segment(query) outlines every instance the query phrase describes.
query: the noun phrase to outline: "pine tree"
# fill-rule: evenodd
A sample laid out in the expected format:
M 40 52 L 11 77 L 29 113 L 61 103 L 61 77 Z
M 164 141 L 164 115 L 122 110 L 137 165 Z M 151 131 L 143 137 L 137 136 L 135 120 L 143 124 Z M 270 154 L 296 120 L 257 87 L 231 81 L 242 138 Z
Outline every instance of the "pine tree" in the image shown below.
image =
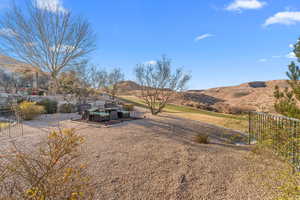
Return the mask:
M 280 91 L 279 87 L 277 85 L 275 88 L 274 97 L 276 98 L 275 107 L 276 112 L 286 116 L 300 119 L 300 109 L 299 105 L 300 99 L 300 71 L 299 66 L 295 63 L 297 62 L 292 61 L 290 65 L 288 67 L 288 72 L 286 72 L 287 77 L 289 78 L 288 83 L 290 87 L 290 89 L 285 87 L 284 91 Z M 294 53 L 298 59 L 297 60 L 299 64 L 300 62 L 300 38 L 297 43 L 294 46 Z

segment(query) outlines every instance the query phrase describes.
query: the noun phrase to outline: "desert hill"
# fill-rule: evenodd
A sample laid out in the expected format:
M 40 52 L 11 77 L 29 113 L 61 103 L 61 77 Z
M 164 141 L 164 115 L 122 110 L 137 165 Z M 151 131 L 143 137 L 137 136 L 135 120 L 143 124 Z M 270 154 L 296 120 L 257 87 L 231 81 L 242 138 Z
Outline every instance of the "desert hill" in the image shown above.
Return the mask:
M 10 57 L 2 55 L 0 55 L 0 69 L 2 69 L 13 72 L 24 72 L 29 71 L 40 72 L 40 70 L 39 69 L 28 64 L 14 59 Z
M 121 93 L 122 92 L 128 92 L 138 90 L 140 89 L 140 84 L 139 86 L 136 82 L 128 80 L 129 81 L 122 81 L 118 83 L 118 87 Z
M 275 99 L 273 95 L 275 86 L 278 85 L 282 89 L 289 87 L 286 80 L 274 80 L 270 81 L 261 81 L 245 83 L 237 86 L 223 87 L 209 89 L 205 90 L 195 91 L 188 91 L 184 93 L 180 103 L 182 104 L 189 105 L 195 107 L 204 108 L 209 110 L 213 110 L 226 113 L 236 113 L 236 112 L 253 110 L 258 111 L 263 111 L 274 112 L 274 105 Z
M 274 112 L 274 107 L 275 99 L 273 95 L 275 86 L 278 85 L 282 89 L 289 87 L 286 80 L 274 80 L 270 81 L 260 81 L 245 83 L 236 86 L 222 87 L 215 88 L 204 90 L 191 90 L 178 94 L 172 101 L 173 104 L 184 105 L 202 109 L 226 113 L 239 113 L 245 111 L 259 111 Z M 139 85 L 132 81 L 125 81 L 120 84 L 120 90 L 122 94 L 138 96 L 139 92 Z

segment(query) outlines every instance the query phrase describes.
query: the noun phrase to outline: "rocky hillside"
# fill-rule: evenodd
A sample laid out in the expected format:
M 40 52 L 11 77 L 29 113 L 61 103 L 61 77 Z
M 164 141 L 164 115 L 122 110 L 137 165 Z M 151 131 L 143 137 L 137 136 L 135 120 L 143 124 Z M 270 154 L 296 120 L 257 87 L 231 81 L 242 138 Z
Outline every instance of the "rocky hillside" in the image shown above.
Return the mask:
M 274 106 L 275 98 L 273 97 L 274 89 L 276 85 L 283 89 L 289 86 L 285 80 L 273 80 L 271 81 L 267 81 L 265 82 L 261 81 L 245 83 L 237 86 L 225 87 L 214 88 L 206 90 L 195 91 L 189 91 L 181 95 L 181 102 L 178 103 L 201 108 L 227 113 L 238 113 L 242 111 L 250 111 L 248 110 L 263 111 L 274 112 Z
M 221 87 L 204 90 L 191 90 L 183 93 L 177 94 L 176 98 L 172 99 L 172 103 L 180 105 L 184 105 L 193 107 L 197 108 L 226 113 L 238 113 L 252 110 L 259 111 L 274 112 L 274 104 L 275 100 L 273 96 L 275 86 L 278 85 L 282 89 L 288 87 L 286 80 L 274 80 L 270 81 L 260 81 L 245 83 L 240 85 L 227 87 Z M 139 85 L 132 81 L 123 81 L 119 86 L 121 94 L 132 95 L 138 96 L 139 92 Z

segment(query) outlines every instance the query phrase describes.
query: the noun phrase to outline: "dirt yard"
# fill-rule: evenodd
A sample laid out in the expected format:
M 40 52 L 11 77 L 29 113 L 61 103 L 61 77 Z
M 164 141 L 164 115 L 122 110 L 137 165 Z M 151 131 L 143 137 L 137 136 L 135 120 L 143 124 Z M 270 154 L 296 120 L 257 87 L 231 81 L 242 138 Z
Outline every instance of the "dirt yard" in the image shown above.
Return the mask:
M 249 146 L 229 144 L 224 135 L 236 134 L 234 132 L 210 125 L 171 116 L 154 117 L 122 123 L 108 128 L 97 125 L 71 121 L 67 119 L 79 117 L 75 115 L 59 115 L 57 116 L 47 116 L 35 121 L 27 122 L 24 126 L 24 136 L 11 139 L 0 137 L 0 151 L 7 149 L 11 140 L 24 147 L 36 146 L 49 130 L 58 126 L 63 127 L 74 128 L 86 138 L 85 157 L 97 184 L 97 199 L 114 200 L 118 199 L 127 200 L 149 199 L 176 200 L 259 200 L 268 199 L 268 195 L 248 179 L 248 168 L 251 164 L 247 157 L 249 153 Z M 209 135 L 211 144 L 199 144 L 193 141 L 198 133 L 204 133 Z

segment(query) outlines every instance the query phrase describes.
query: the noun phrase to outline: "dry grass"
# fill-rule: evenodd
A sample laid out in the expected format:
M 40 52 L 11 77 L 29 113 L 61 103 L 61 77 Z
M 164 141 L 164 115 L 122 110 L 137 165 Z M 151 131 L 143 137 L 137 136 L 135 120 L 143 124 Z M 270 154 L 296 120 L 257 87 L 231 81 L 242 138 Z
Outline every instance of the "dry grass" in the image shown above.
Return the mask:
M 271 196 L 273 200 L 296 200 L 300 199 L 300 173 L 293 170 L 293 166 L 287 161 L 279 157 L 273 153 L 270 149 L 263 145 L 257 145 L 252 151 L 249 155 L 248 159 L 253 162 L 248 171 L 248 178 L 251 179 L 257 188 L 262 188 L 267 191 L 269 191 Z M 256 164 L 260 162 L 260 165 Z
M 182 113 L 178 112 L 176 113 L 172 113 L 172 114 L 183 118 L 190 119 L 207 123 L 223 127 L 228 128 L 235 130 L 240 130 L 238 131 L 246 132 L 248 129 L 248 122 L 245 120 L 241 120 L 225 118 L 212 116 L 201 114 L 190 113 L 180 112 Z

